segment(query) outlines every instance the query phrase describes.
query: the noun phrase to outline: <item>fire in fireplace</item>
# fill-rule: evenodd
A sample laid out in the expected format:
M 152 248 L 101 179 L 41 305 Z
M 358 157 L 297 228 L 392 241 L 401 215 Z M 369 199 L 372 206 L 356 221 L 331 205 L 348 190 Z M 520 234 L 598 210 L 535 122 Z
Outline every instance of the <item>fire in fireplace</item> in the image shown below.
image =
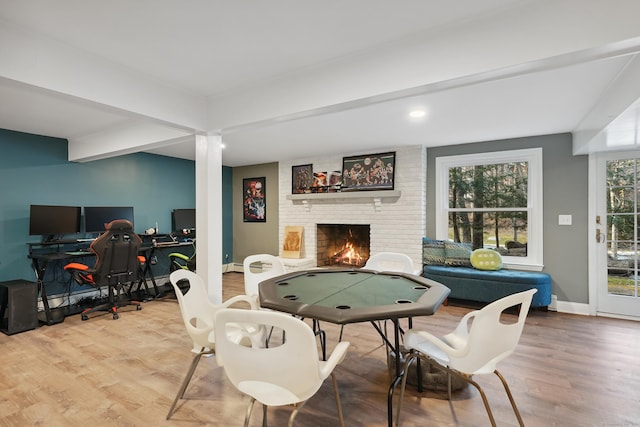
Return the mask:
M 339 267 L 354 267 L 358 268 L 363 267 L 370 255 L 370 225 L 344 224 L 317 224 L 317 263 L 318 267 L 334 266 Z

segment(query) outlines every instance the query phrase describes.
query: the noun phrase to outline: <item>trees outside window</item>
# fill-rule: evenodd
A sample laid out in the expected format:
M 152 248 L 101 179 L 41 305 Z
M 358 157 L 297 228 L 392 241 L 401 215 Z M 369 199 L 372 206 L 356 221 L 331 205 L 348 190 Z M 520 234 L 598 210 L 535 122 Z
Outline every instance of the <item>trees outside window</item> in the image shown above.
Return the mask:
M 497 250 L 504 256 L 507 263 L 542 267 L 542 149 L 532 149 L 436 158 L 437 196 L 437 238 L 469 243 L 473 249 L 490 248 Z
M 606 161 L 607 223 L 606 243 L 607 247 L 608 284 L 609 294 L 632 296 L 638 296 L 638 272 L 639 268 L 638 255 L 639 224 L 640 210 L 638 206 L 640 202 L 639 192 L 640 188 L 639 180 L 640 168 L 639 159 L 622 159 Z

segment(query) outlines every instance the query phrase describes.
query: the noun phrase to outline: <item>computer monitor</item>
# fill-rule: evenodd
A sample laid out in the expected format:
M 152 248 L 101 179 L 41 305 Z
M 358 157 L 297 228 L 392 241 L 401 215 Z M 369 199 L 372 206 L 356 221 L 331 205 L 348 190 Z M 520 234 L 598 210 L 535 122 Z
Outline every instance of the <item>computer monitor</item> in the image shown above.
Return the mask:
M 30 205 L 29 230 L 29 235 L 37 235 L 48 236 L 45 240 L 53 240 L 56 235 L 73 234 L 80 232 L 81 214 L 81 207 L 77 206 L 32 205 Z
M 172 213 L 172 230 L 175 231 L 182 232 L 183 230 L 187 230 L 187 232 L 192 232 L 196 227 L 196 209 L 175 209 Z
M 85 233 L 100 233 L 105 231 L 105 225 L 114 220 L 119 219 L 129 220 L 133 225 L 134 221 L 134 211 L 132 206 L 125 207 L 103 206 L 101 207 L 84 207 L 85 229 Z

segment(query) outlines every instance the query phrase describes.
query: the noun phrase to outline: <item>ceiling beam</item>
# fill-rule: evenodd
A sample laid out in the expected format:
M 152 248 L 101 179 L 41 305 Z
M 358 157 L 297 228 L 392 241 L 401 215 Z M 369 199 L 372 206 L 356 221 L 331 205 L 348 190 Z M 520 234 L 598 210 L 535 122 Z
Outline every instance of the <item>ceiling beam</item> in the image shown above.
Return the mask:
M 607 138 L 606 129 L 614 120 L 620 117 L 633 105 L 640 99 L 640 54 L 630 56 L 628 63 L 596 104 L 594 108 L 581 122 L 574 131 L 573 150 L 574 155 L 587 154 L 591 152 L 626 149 L 618 144 L 610 145 L 611 141 Z M 625 147 L 629 149 L 636 147 Z
M 159 126 L 148 122 L 130 120 L 108 128 L 100 132 L 75 138 L 69 138 L 68 143 L 68 161 L 85 162 L 144 151 L 194 140 L 195 135 L 177 129 Z
M 117 111 L 125 117 L 149 120 L 193 133 L 206 131 L 206 122 L 208 102 L 205 96 L 191 93 L 163 83 L 143 74 L 90 53 L 39 35 L 12 23 L 0 20 L 0 77 L 27 85 L 83 103 L 90 103 L 95 107 L 100 107 L 111 112 Z
M 561 0 L 526 2 L 520 7 L 504 10 L 493 15 L 446 27 L 399 42 L 377 47 L 373 50 L 322 64 L 312 69 L 298 70 L 280 78 L 241 90 L 224 93 L 212 98 L 208 129 L 223 134 L 241 129 L 245 126 L 335 111 L 355 103 L 378 102 L 387 95 L 396 96 L 447 82 L 480 76 L 554 58 L 570 58 L 574 52 L 604 52 L 619 43 L 631 40 L 630 44 L 638 45 L 636 16 L 640 16 L 640 2 L 622 1 L 626 7 L 614 7 L 609 3 L 596 1 Z M 573 57 L 579 63 L 582 59 L 577 55 Z M 606 24 L 601 20 L 604 15 L 608 18 Z

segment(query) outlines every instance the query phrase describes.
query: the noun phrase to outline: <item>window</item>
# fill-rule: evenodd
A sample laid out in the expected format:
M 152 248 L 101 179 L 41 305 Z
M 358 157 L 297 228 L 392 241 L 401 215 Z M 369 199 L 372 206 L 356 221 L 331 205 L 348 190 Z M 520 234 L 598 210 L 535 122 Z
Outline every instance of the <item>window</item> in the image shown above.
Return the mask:
M 437 225 L 436 238 L 446 240 L 469 243 L 473 249 L 482 248 L 494 248 L 502 254 L 504 264 L 523 269 L 540 270 L 542 266 L 542 148 L 442 157 L 436 158 L 436 221 Z

